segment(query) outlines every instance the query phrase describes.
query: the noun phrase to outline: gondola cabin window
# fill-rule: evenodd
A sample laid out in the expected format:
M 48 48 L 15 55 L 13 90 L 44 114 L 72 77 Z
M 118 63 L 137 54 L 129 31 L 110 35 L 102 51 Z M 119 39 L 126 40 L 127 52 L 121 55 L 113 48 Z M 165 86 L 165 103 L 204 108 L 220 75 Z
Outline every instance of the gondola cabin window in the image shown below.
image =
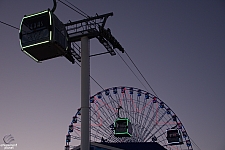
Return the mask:
M 23 52 L 25 53 L 36 61 L 38 62 L 56 57 L 65 55 L 66 51 L 68 47 L 68 43 L 67 32 L 64 25 L 50 10 L 46 10 L 38 13 L 26 16 L 24 16 L 21 22 L 20 31 L 20 44 Z

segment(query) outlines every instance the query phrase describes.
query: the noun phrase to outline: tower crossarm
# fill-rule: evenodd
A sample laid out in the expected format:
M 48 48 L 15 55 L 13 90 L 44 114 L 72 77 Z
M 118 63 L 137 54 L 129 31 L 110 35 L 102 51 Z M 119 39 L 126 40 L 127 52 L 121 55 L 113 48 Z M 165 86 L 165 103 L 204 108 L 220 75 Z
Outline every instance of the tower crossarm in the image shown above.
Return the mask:
M 108 13 L 106 14 L 101 15 L 97 15 L 94 17 L 89 17 L 85 19 L 73 22 L 70 22 L 63 25 L 65 25 L 68 36 L 69 46 L 69 50 L 66 56 L 67 59 L 73 63 L 75 59 L 81 62 L 80 49 L 79 45 L 78 48 L 75 43 L 82 40 L 80 39 L 85 36 L 86 36 L 90 39 L 95 38 L 97 38 L 101 44 L 105 47 L 107 51 L 106 53 L 110 53 L 113 57 L 117 53 L 113 50 L 117 48 L 119 50 L 123 53 L 124 49 L 116 39 L 111 33 L 111 31 L 108 27 L 107 29 L 104 28 L 107 20 L 109 16 L 113 16 L 113 13 Z M 104 53 L 99 53 L 102 54 L 106 54 Z M 95 54 L 98 55 L 100 54 Z
M 89 38 L 89 39 L 94 38 L 99 35 L 99 30 L 100 28 L 104 28 L 106 21 L 109 16 L 113 16 L 113 13 L 106 13 L 108 14 L 98 15 L 94 17 L 89 17 L 89 18 L 65 24 L 67 32 L 69 37 L 69 41 L 73 42 L 80 41 L 81 37 L 86 36 L 90 37 Z
M 116 48 L 119 50 L 123 53 L 124 53 L 124 49 L 121 45 L 115 38 L 111 33 L 111 30 L 109 28 L 105 29 L 106 28 L 100 28 L 100 32 L 99 30 L 100 35 L 99 36 L 105 39 L 109 42 L 110 42 L 114 50 Z

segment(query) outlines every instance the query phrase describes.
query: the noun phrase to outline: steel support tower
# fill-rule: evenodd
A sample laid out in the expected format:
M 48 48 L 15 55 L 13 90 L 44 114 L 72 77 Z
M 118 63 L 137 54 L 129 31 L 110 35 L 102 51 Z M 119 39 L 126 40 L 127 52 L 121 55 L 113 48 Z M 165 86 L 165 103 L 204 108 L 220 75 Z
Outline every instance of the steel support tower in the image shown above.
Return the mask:
M 107 51 L 102 53 L 96 54 L 94 55 L 99 55 L 109 53 L 112 55 L 116 55 L 115 49 L 117 49 L 123 53 L 124 53 L 124 49 L 111 33 L 110 29 L 106 29 L 104 28 L 106 21 L 109 16 L 113 16 L 113 13 L 110 13 L 102 15 L 98 15 L 94 17 L 89 17 L 89 18 L 65 24 L 68 35 L 69 43 L 69 49 L 65 56 L 70 62 L 75 63 L 75 60 L 81 62 L 81 150 L 90 150 L 90 111 L 89 113 L 90 105 L 90 49 L 90 39 L 97 38 L 101 44 L 105 47 Z M 81 47 L 75 42 L 81 41 Z M 69 147 L 69 142 L 67 142 L 66 146 Z

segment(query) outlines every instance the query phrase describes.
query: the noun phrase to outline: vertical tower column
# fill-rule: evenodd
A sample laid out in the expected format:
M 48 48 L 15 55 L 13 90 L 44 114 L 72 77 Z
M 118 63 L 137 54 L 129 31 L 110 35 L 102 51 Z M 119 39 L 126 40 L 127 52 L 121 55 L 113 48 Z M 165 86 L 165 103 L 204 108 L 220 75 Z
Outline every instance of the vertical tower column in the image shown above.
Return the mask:
M 90 150 L 90 117 L 89 113 L 90 101 L 90 76 L 89 78 L 90 72 L 90 41 L 88 37 L 86 36 L 81 38 L 81 150 Z

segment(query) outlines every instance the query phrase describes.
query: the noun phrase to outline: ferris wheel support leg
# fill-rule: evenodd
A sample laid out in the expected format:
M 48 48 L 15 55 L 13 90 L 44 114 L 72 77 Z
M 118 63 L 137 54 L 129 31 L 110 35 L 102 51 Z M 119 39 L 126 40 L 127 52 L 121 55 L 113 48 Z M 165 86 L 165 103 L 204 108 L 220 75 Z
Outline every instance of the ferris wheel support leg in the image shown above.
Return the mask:
M 89 78 L 90 72 L 90 41 L 88 37 L 82 37 L 81 40 L 81 150 L 90 150 L 90 118 L 89 113 L 90 101 L 89 103 L 90 95 L 90 76 Z

